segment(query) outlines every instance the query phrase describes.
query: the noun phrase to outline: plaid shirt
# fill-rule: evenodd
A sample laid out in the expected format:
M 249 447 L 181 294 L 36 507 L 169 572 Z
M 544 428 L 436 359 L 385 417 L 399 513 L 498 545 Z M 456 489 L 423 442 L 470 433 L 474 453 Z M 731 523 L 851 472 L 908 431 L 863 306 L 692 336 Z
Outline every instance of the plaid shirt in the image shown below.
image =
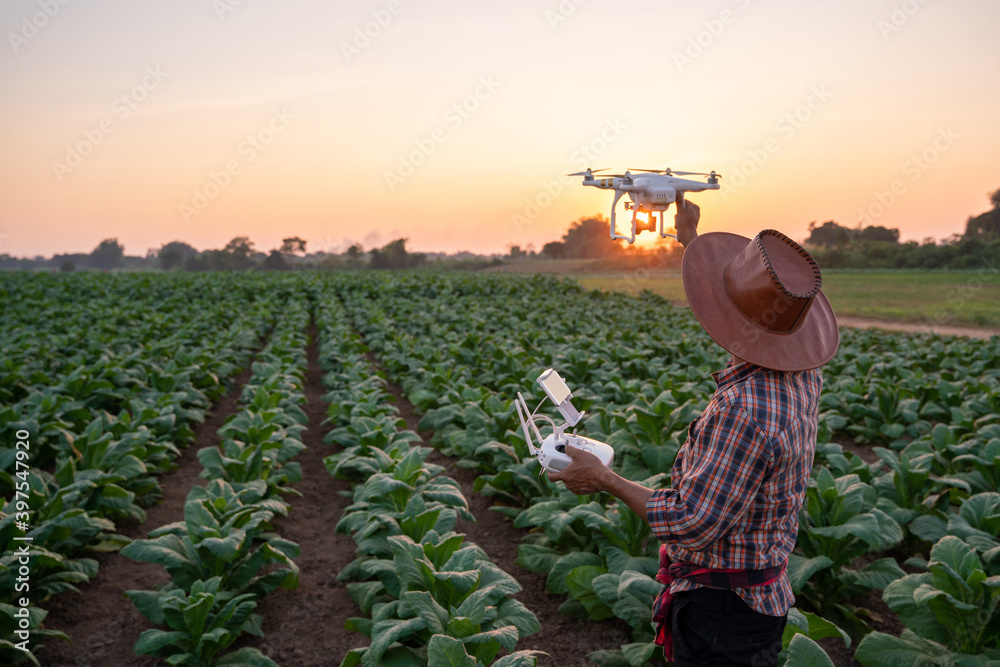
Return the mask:
M 718 389 L 702 414 L 689 427 L 688 437 L 673 466 L 671 488 L 656 490 L 646 505 L 647 517 L 654 534 L 666 545 L 668 556 L 673 563 L 689 562 L 706 568 L 758 570 L 782 565 L 794 547 L 798 529 L 798 517 L 806 489 L 815 450 L 819 397 L 822 386 L 821 371 L 781 372 L 746 363 L 735 365 L 731 359 L 725 371 L 713 374 Z M 772 585 L 734 589 L 749 606 L 763 614 L 783 617 L 795 599 L 784 572 Z M 703 585 L 683 578 L 671 583 L 671 593 L 694 589 Z

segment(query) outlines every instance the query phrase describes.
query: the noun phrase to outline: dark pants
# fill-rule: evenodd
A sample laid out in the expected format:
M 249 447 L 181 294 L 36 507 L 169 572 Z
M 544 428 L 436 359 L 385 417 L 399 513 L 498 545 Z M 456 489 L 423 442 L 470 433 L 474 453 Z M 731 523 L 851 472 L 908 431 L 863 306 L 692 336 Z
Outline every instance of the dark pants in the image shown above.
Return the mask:
M 701 588 L 675 594 L 671 610 L 671 617 L 675 667 L 714 665 L 761 667 L 776 665 L 786 618 L 764 615 L 752 609 L 733 591 L 708 588 Z

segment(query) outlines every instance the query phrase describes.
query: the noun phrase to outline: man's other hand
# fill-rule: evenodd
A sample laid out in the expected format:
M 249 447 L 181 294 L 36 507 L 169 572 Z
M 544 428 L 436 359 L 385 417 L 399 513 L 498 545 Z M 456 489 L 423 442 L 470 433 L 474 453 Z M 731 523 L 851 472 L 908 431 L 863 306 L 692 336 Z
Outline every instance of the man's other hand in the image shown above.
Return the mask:
M 675 204 L 676 211 L 675 216 L 675 229 L 677 232 L 677 239 L 682 245 L 686 246 L 698 235 L 697 226 L 700 219 L 700 207 L 693 203 L 684 199 L 683 193 L 679 193 L 678 197 Z
M 549 479 L 553 481 L 562 481 L 571 492 L 580 495 L 586 495 L 607 490 L 606 485 L 607 477 L 610 471 L 601 462 L 597 456 L 574 446 L 567 446 L 564 451 L 572 460 L 570 464 L 560 472 L 547 472 Z

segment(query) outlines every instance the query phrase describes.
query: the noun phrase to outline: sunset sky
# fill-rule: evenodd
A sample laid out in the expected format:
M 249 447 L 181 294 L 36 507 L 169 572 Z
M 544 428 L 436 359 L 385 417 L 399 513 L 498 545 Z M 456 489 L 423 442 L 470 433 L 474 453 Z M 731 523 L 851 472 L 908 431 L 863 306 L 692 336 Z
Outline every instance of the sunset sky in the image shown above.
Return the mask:
M 509 244 L 537 247 L 560 237 L 573 219 L 610 212 L 611 196 L 562 175 L 585 168 L 664 168 L 721 172 L 723 189 L 691 196 L 703 208 L 701 231 L 755 232 L 771 226 L 804 240 L 809 221 L 898 226 L 904 239 L 943 238 L 963 230 L 967 218 L 988 209 L 988 193 L 1000 187 L 1000 6 L 996 0 L 756 0 L 591 2 L 587 0 L 480 2 L 421 0 L 323 2 L 316 0 L 5 0 L 0 8 L 0 253 L 24 256 L 90 251 L 104 238 L 117 237 L 131 256 L 179 239 L 202 249 L 221 247 L 235 235 L 247 235 L 264 251 L 295 234 L 308 240 L 308 250 L 341 251 L 354 241 L 368 249 L 405 236 L 412 251 L 502 252 Z

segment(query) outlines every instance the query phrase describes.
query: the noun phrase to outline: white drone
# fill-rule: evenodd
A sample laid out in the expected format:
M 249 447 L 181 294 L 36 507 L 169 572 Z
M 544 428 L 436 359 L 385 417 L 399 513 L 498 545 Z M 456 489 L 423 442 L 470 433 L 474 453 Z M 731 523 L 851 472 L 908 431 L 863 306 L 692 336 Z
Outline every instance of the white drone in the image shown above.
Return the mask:
M 622 174 L 614 174 L 595 179 L 593 175 L 606 169 L 594 170 L 589 168 L 584 172 L 572 173 L 567 176 L 584 176 L 583 185 L 615 190 L 615 197 L 612 205 L 610 223 L 610 237 L 615 240 L 627 240 L 630 244 L 634 243 L 637 231 L 657 231 L 653 212 L 659 212 L 659 231 L 661 238 L 671 237 L 676 239 L 676 235 L 666 233 L 665 214 L 671 203 L 678 201 L 678 193 L 720 189 L 719 176 L 715 171 L 707 173 L 665 170 L 636 169 L 641 174 L 633 175 L 629 170 Z M 630 236 L 620 235 L 616 232 L 616 210 L 619 199 L 627 193 L 631 201 L 625 204 L 626 210 L 633 210 Z M 675 176 L 700 175 L 708 178 L 703 182 L 674 177 Z M 639 212 L 648 213 L 648 221 L 644 223 L 636 219 Z

